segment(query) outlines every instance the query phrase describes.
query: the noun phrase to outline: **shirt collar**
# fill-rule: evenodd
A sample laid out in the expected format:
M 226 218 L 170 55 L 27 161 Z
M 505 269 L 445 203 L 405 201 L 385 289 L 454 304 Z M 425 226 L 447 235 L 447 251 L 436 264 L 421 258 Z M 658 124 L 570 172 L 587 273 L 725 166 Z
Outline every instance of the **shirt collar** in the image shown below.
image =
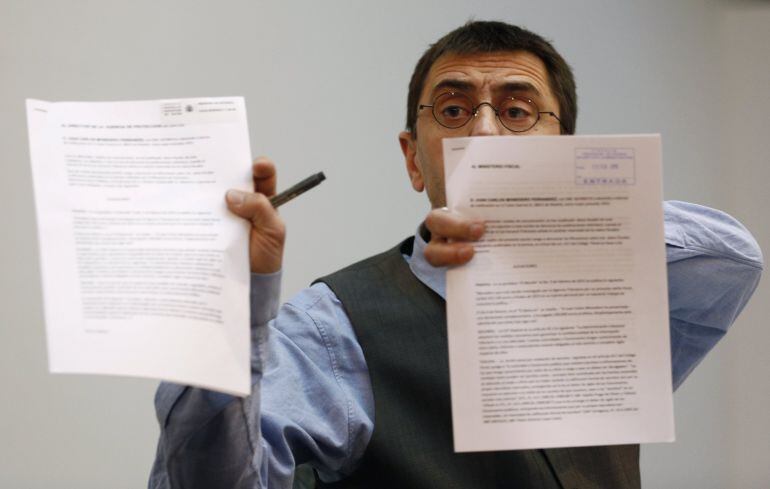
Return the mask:
M 446 284 L 445 280 L 447 267 L 435 267 L 429 264 L 425 258 L 424 254 L 424 250 L 427 243 L 424 234 L 429 238 L 429 233 L 421 225 L 416 232 L 413 249 L 411 257 L 404 255 L 413 274 L 428 287 L 444 299 L 446 299 Z

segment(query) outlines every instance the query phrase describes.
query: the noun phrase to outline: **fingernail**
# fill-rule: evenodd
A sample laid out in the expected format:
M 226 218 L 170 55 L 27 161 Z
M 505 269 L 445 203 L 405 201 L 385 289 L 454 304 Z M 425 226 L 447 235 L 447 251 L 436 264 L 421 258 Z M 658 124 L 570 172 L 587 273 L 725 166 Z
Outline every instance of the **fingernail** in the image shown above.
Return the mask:
M 226 193 L 226 201 L 231 205 L 235 206 L 239 206 L 243 204 L 244 200 L 244 193 L 237 190 L 228 190 Z
M 483 233 L 484 229 L 484 228 L 483 224 L 478 223 L 474 223 L 470 225 L 470 233 L 472 238 L 477 239 L 481 237 Z

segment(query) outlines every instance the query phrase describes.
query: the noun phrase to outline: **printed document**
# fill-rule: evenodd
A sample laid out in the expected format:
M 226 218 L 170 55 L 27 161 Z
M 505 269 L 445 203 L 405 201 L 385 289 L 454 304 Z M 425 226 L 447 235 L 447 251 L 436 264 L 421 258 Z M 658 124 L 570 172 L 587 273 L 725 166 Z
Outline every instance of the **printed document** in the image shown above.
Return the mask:
M 447 307 L 454 441 L 457 452 L 601 445 L 674 441 L 666 271 L 661 184 L 660 139 L 658 135 L 634 136 L 518 136 L 445 139 L 443 143 L 448 207 L 451 211 L 486 221 L 486 231 L 470 264 L 450 269 L 447 274 Z
M 50 371 L 57 372 L 125 375 L 156 378 L 242 395 L 250 392 L 248 223 L 226 211 L 224 195 L 228 188 L 250 189 L 250 151 L 244 99 L 235 97 L 122 102 L 59 102 L 27 101 L 29 137 L 36 206 Z

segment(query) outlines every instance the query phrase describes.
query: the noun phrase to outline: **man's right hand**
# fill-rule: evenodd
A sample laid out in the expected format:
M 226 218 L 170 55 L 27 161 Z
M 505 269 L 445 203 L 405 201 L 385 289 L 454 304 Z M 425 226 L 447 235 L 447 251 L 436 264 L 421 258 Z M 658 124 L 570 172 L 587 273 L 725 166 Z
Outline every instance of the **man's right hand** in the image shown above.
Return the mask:
M 258 157 L 253 161 L 252 168 L 255 193 L 231 189 L 226 194 L 226 200 L 229 210 L 235 214 L 249 221 L 251 226 L 249 244 L 250 266 L 252 273 L 272 273 L 281 269 L 284 244 L 285 240 L 285 226 L 277 211 L 270 204 L 269 199 L 276 192 L 277 175 L 274 163 L 268 157 Z

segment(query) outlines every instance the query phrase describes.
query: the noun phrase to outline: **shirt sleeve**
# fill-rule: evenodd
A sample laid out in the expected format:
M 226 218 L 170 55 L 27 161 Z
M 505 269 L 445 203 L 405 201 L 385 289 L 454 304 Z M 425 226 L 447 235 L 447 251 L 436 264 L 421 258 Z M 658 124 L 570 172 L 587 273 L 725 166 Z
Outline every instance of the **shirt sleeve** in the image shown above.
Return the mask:
M 763 266 L 763 258 L 760 248 L 749 232 L 736 220 L 723 212 L 699 205 L 675 201 L 664 203 L 665 231 L 667 255 L 673 385 L 675 390 L 724 335 L 747 303 L 758 284 Z
M 149 488 L 291 488 L 295 466 L 302 464 L 311 464 L 325 480 L 336 480 L 353 470 L 370 439 L 373 428 L 373 402 L 369 378 L 362 351 L 340 302 L 326 284 L 317 284 L 301 292 L 278 310 L 280 275 L 252 275 L 252 393 L 243 399 L 202 389 L 162 383 L 156 395 L 156 409 L 161 430 L 157 453 L 149 484 Z

